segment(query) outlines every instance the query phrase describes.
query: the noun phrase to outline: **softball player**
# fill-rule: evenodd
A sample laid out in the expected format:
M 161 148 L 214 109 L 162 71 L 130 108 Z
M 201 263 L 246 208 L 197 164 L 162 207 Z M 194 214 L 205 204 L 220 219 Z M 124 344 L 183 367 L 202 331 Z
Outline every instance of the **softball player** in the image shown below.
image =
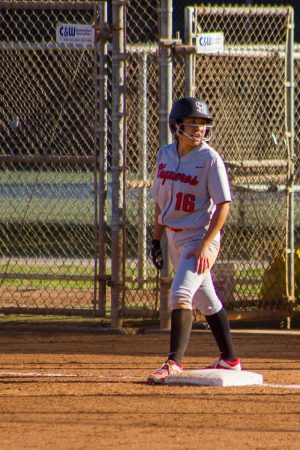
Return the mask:
M 184 97 L 174 103 L 169 116 L 169 125 L 175 140 L 172 144 L 162 147 L 158 153 L 153 192 L 156 201 L 154 227 L 151 255 L 154 265 L 161 270 L 163 266 L 163 261 L 160 240 L 165 230 L 168 242 L 168 250 L 175 273 L 171 289 L 171 318 L 170 351 L 166 361 L 163 365 L 148 376 L 147 383 L 163 383 L 165 377 L 183 370 L 181 364 L 188 342 L 192 326 L 192 309 L 197 308 L 204 314 L 216 341 L 220 354 L 218 360 L 206 368 L 219 369 L 241 370 L 240 360 L 235 357 L 227 315 L 215 291 L 211 276 L 210 270 L 216 259 L 220 246 L 220 231 L 228 214 L 231 197 L 227 175 L 221 156 L 208 144 L 212 131 L 212 118 L 206 103 L 195 97 Z

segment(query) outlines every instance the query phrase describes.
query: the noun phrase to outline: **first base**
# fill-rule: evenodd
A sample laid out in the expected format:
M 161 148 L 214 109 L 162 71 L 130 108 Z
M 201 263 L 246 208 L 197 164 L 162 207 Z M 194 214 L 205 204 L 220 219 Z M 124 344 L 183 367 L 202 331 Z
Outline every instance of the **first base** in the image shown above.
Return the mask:
M 204 386 L 238 386 L 259 385 L 263 385 L 263 376 L 260 374 L 248 371 L 238 371 L 222 369 L 198 369 L 194 370 L 187 370 L 172 376 L 167 376 L 165 379 L 165 384 L 199 385 Z

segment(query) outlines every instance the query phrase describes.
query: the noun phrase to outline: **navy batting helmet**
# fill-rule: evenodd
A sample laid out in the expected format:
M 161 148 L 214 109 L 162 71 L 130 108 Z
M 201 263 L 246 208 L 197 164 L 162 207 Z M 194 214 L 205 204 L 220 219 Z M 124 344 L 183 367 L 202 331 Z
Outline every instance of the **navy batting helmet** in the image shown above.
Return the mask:
M 176 130 L 176 125 L 181 123 L 182 119 L 187 118 L 201 118 L 205 119 L 208 124 L 212 122 L 212 117 L 207 106 L 206 102 L 198 98 L 194 97 L 183 97 L 174 103 L 172 107 L 171 111 L 169 115 L 169 124 L 172 134 L 174 134 Z

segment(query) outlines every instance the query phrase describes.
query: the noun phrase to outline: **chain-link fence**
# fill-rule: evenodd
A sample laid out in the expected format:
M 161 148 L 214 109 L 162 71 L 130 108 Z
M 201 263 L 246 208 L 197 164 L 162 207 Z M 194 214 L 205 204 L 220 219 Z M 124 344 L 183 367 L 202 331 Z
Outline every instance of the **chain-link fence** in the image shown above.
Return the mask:
M 300 299 L 300 143 L 299 139 L 300 133 L 300 90 L 299 92 L 300 84 L 300 58 L 299 47 L 296 45 L 295 50 L 294 82 L 295 88 L 295 201 L 294 205 L 295 241 L 295 247 L 296 251 L 295 258 L 295 268 L 296 298 L 296 305 L 299 305 Z
M 257 8 L 196 8 L 195 13 L 195 33 L 209 33 L 219 31 L 224 33 L 224 52 L 216 55 L 197 54 L 196 67 L 195 88 L 198 95 L 205 98 L 211 106 L 215 120 L 215 131 L 212 145 L 220 152 L 228 167 L 234 199 L 228 220 L 224 228 L 222 253 L 214 272 L 215 277 L 221 285 L 225 285 L 226 292 L 219 291 L 223 301 L 230 310 L 242 309 L 253 312 L 257 315 L 258 310 L 290 309 L 290 305 L 287 301 L 288 292 L 275 288 L 276 279 L 269 275 L 273 264 L 277 259 L 286 257 L 287 236 L 288 228 L 287 219 L 289 163 L 289 158 L 286 139 L 287 135 L 286 111 L 287 57 L 286 48 L 290 16 L 287 8 L 277 9 Z
M 220 152 L 228 167 L 234 199 L 229 218 L 224 228 L 222 252 L 213 272 L 220 296 L 233 317 L 242 316 L 247 318 L 282 317 L 290 315 L 291 307 L 288 290 L 288 276 L 297 276 L 289 273 L 288 261 L 290 244 L 288 240 L 289 230 L 288 210 L 290 190 L 290 168 L 287 114 L 289 92 L 285 89 L 289 83 L 287 72 L 288 60 L 287 49 L 288 30 L 292 26 L 289 8 L 194 8 L 193 44 L 200 33 L 223 32 L 225 44 L 223 52 L 216 54 L 195 54 L 195 49 L 189 50 L 179 46 L 174 41 L 172 54 L 173 70 L 173 100 L 185 94 L 186 54 L 190 51 L 195 55 L 195 83 L 193 92 L 208 102 L 215 118 L 215 127 L 212 145 Z M 154 273 L 143 249 L 138 251 L 138 233 L 141 227 L 149 234 L 148 245 L 151 238 L 151 221 L 148 228 L 142 225 L 153 212 L 150 197 L 145 210 L 137 199 L 127 196 L 127 206 L 138 207 L 136 222 L 128 220 L 136 234 L 131 233 L 128 248 L 136 248 L 137 253 L 131 258 L 127 253 L 133 273 L 145 269 L 141 278 L 136 276 L 136 284 L 128 285 L 125 306 L 126 315 L 142 314 L 145 318 L 156 312 L 158 288 L 153 289 Z M 154 96 L 149 97 L 148 90 L 153 84 L 152 71 L 145 70 L 147 55 L 143 60 L 145 71 L 137 61 L 131 79 L 137 81 L 127 97 L 127 104 L 135 109 L 129 115 L 136 127 L 143 126 L 146 121 L 155 119 L 154 126 L 146 126 L 143 136 L 145 140 L 143 149 L 138 145 L 140 132 L 131 130 L 129 123 L 127 131 L 134 140 L 139 156 L 129 172 L 127 180 L 138 170 L 138 165 L 144 159 L 143 150 L 149 141 L 148 133 L 157 128 L 158 113 L 155 109 L 142 118 L 137 106 L 142 97 L 149 108 L 159 103 L 159 93 L 154 90 Z M 157 135 L 155 146 L 149 145 L 147 154 L 148 176 L 151 172 L 159 142 Z M 155 49 L 149 43 L 147 52 L 156 58 Z M 297 207 L 295 213 L 295 230 L 297 240 Z M 149 185 L 145 179 L 138 186 Z M 144 73 L 144 88 L 140 87 Z M 142 284 L 137 281 L 146 279 L 147 283 Z M 129 152 L 135 145 L 132 141 Z
M 155 165 L 155 159 L 159 141 L 158 111 L 159 107 L 159 55 L 157 42 L 159 19 L 157 6 L 145 0 L 138 5 L 134 2 L 129 4 L 127 10 L 127 15 L 130 19 L 127 25 L 127 38 L 126 105 L 127 113 L 126 124 L 127 128 L 126 155 L 126 186 L 125 190 L 126 214 L 126 233 L 125 262 L 126 266 L 124 304 L 122 315 L 131 317 L 158 318 L 159 314 L 159 278 L 149 258 L 149 244 L 151 240 L 153 216 L 153 203 L 151 190 L 152 180 L 152 175 Z M 129 22 L 135 18 L 134 25 Z
M 161 144 L 161 119 L 166 112 L 162 99 L 161 75 L 167 67 L 162 52 L 167 48 L 172 67 L 172 100 L 186 94 L 188 72 L 195 71 L 193 91 L 207 101 L 213 113 L 215 126 L 212 144 L 227 163 L 234 197 L 229 218 L 224 229 L 222 251 L 214 272 L 217 288 L 228 309 L 236 313 L 281 310 L 291 313 L 286 293 L 287 255 L 290 248 L 288 210 L 291 192 L 295 189 L 294 218 L 295 248 L 300 240 L 299 184 L 300 168 L 297 160 L 292 188 L 286 110 L 288 91 L 286 48 L 290 9 L 286 8 L 193 8 L 193 45 L 185 45 L 186 35 L 169 42 L 161 41 L 162 17 L 169 2 L 132 1 L 106 2 L 1 2 L 0 57 L 2 76 L 0 175 L 1 205 L 0 287 L 2 311 L 111 315 L 111 300 L 116 324 L 124 318 L 158 319 L 162 300 L 162 279 L 152 265 L 149 254 L 153 223 L 153 202 L 151 188 L 157 150 Z M 196 54 L 196 33 L 224 32 L 225 47 L 220 54 Z M 295 136 L 299 131 L 299 79 L 298 54 L 295 48 Z M 295 157 L 299 156 L 299 143 L 295 139 Z M 189 68 L 188 58 L 191 54 L 195 63 Z M 300 300 L 296 285 L 296 306 Z
M 34 311 L 77 310 L 81 313 L 93 311 L 95 297 L 95 262 L 98 258 L 95 242 L 98 220 L 96 215 L 97 207 L 96 143 L 97 132 L 95 124 L 96 110 L 98 106 L 96 78 L 97 64 L 91 26 L 96 20 L 96 5 L 89 3 L 11 2 L 0 2 L 1 124 L 0 135 L 1 147 L 1 170 L 0 175 L 1 205 L 0 288 L 2 309 Z M 84 37 L 82 42 L 75 43 L 78 30 Z M 76 29 L 76 24 L 81 24 L 81 28 Z

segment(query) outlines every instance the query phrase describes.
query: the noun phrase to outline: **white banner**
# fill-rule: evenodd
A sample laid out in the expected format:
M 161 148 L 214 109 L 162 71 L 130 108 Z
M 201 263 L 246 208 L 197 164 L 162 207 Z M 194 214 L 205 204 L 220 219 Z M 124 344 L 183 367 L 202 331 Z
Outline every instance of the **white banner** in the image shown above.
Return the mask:
M 62 45 L 72 45 L 86 47 L 94 47 L 94 29 L 91 25 L 75 24 L 58 24 L 56 30 L 56 38 L 57 44 Z
M 204 54 L 210 53 L 214 54 L 216 53 L 223 52 L 224 48 L 224 34 L 221 32 L 214 32 L 210 33 L 204 33 L 198 34 L 196 35 L 196 39 L 197 53 Z

